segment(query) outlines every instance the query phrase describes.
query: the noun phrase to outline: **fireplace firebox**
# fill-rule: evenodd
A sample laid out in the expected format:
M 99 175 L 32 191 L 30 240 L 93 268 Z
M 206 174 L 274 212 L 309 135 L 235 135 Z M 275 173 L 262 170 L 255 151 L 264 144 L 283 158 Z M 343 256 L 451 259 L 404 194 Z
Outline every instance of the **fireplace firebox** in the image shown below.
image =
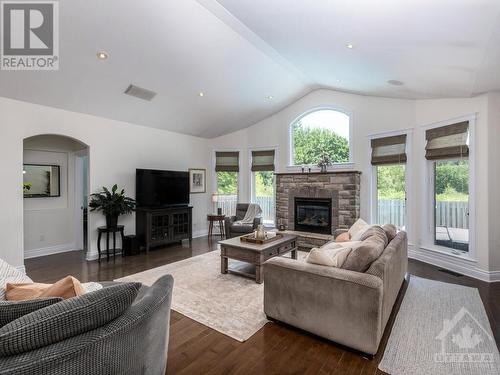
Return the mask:
M 325 234 L 331 234 L 332 230 L 332 199 L 314 198 L 303 198 L 295 197 L 295 210 L 294 226 L 296 231 L 304 231 Z

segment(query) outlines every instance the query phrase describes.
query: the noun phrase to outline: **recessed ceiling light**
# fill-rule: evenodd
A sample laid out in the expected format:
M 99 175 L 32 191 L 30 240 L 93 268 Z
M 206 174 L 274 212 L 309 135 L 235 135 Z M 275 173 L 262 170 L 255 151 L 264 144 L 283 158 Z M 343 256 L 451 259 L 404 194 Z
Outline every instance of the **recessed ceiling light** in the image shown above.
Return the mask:
M 273 96 L 272 95 L 268 95 L 267 94 L 266 99 L 271 100 L 273 99 Z
M 347 45 L 346 43 L 346 48 L 351 49 L 353 49 L 354 48 L 353 44 L 349 43 Z
M 198 94 L 201 98 L 202 96 L 203 98 L 204 94 L 203 92 L 199 92 L 199 94 Z
M 96 55 L 97 55 L 97 58 L 101 60 L 105 60 L 108 59 L 109 56 L 107 52 L 103 51 L 98 51 Z
M 387 81 L 388 84 L 396 86 L 402 86 L 404 83 L 402 81 L 396 80 L 391 80 Z

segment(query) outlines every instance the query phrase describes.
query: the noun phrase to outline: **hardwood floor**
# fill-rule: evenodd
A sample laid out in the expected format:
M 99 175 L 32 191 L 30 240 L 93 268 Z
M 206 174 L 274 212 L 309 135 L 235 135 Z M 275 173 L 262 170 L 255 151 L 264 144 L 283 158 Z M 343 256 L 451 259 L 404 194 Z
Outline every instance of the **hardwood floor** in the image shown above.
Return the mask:
M 376 368 L 383 353 L 395 315 L 404 294 L 405 286 L 400 294 L 382 341 L 378 354 L 372 360 L 364 358 L 362 354 L 291 327 L 275 323 L 268 323 L 245 343 L 238 342 L 172 310 L 167 374 L 323 374 L 384 374 Z M 210 242 L 205 238 L 194 239 L 191 247 L 186 243 L 152 251 L 150 253 L 98 262 L 86 262 L 82 251 L 71 252 L 27 260 L 26 264 L 27 272 L 34 281 L 41 282 L 54 282 L 69 274 L 73 275 L 82 281 L 108 281 L 201 254 L 216 249 L 216 241 Z M 409 264 L 410 274 L 430 279 L 478 288 L 491 324 L 497 344 L 500 348 L 500 283 L 486 283 L 463 276 L 459 276 L 444 272 L 433 266 L 410 259 Z

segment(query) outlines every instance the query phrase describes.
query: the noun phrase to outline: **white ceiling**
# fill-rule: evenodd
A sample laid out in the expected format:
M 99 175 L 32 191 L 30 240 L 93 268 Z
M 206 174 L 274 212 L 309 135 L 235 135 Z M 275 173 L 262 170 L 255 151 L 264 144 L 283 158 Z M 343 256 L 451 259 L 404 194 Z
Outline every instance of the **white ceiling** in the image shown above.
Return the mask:
M 105 0 L 60 0 L 60 70 L 53 72 L 0 71 L 0 96 L 12 98 L 178 132 L 210 138 L 246 127 L 274 113 L 315 88 L 325 87 L 364 94 L 409 98 L 466 97 L 482 92 L 500 89 L 500 0 L 281 0 Z M 130 83 L 158 92 L 151 103 L 122 94 Z M 96 59 L 97 50 L 106 50 L 111 56 L 106 62 Z M 386 84 L 391 79 L 403 81 L 405 85 L 396 87 Z M 354 49 L 345 48 L 346 43 L 353 43 Z

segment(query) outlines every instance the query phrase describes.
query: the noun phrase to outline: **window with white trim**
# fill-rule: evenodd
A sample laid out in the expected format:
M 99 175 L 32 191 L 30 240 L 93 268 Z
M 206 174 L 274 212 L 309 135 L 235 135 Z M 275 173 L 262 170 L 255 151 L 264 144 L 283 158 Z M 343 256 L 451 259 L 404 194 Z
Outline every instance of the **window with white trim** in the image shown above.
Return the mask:
M 253 150 L 251 153 L 251 180 L 252 184 L 251 189 L 251 202 L 259 204 L 262 210 L 262 217 L 264 225 L 269 226 L 274 226 L 275 222 L 275 164 L 275 150 Z
M 471 181 L 470 177 L 469 154 L 469 120 L 426 130 L 426 158 L 429 164 L 429 176 L 431 192 L 432 237 L 434 245 L 446 248 L 456 253 L 469 253 L 469 186 Z
M 291 156 L 290 164 L 295 166 L 308 165 L 317 165 L 321 158 L 326 155 L 330 160 L 332 164 L 351 162 L 351 124 L 349 115 L 343 112 L 331 109 L 319 109 L 306 113 L 300 117 L 291 124 L 290 134 L 291 140 Z
M 407 134 L 400 134 L 400 135 L 380 137 L 371 140 L 372 155 L 371 160 L 373 167 L 375 180 L 373 185 L 375 190 L 374 195 L 375 200 L 373 209 L 375 214 L 372 220 L 380 224 L 394 224 L 398 229 L 405 230 L 407 225 L 406 168 L 407 157 L 406 152 Z
M 216 163 L 215 167 L 216 177 L 216 194 L 214 198 L 216 203 L 217 208 L 221 208 L 224 215 L 234 215 L 236 211 L 236 205 L 238 201 L 239 179 L 239 151 L 220 152 L 216 151 Z

